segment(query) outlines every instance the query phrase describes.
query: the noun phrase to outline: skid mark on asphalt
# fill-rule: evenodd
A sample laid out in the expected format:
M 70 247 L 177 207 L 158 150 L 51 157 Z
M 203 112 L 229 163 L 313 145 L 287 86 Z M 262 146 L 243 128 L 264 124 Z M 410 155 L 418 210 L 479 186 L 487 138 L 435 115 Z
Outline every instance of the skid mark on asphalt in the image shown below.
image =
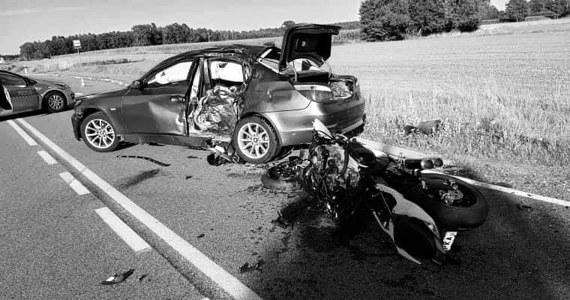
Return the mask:
M 152 169 L 154 170 L 145 171 L 141 172 L 138 174 L 126 179 L 119 183 L 118 182 L 118 187 L 121 189 L 127 189 L 137 185 L 143 182 L 159 175 L 160 171 L 160 169 Z
M 62 159 L 85 178 L 101 192 L 105 194 L 153 233 L 161 238 L 169 247 L 175 251 L 191 265 L 202 273 L 207 280 L 225 292 L 226 294 L 235 299 L 262 299 L 256 293 L 210 259 L 204 254 L 147 212 L 72 156 L 50 140 L 43 134 L 23 119 L 16 119 L 23 127 L 40 141 L 44 147 L 48 147 Z

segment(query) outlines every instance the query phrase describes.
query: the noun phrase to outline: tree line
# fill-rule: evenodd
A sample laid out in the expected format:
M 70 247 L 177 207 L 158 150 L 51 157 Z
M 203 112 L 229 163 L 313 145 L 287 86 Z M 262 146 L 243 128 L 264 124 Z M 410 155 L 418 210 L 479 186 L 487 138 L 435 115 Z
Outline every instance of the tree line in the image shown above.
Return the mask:
M 362 2 L 360 8 L 361 38 L 367 41 L 401 40 L 411 36 L 423 36 L 456 30 L 463 32 L 473 31 L 479 28 L 482 20 L 495 19 L 503 22 L 524 20 L 529 16 L 561 17 L 570 14 L 570 0 L 508 0 L 505 11 L 500 11 L 494 6 L 490 4 L 490 0 L 367 0 Z
M 82 52 L 89 51 L 111 49 L 128 47 L 188 43 L 264 38 L 282 36 L 287 28 L 295 24 L 293 20 L 286 20 L 281 27 L 246 31 L 214 30 L 203 28 L 194 29 L 185 24 L 175 23 L 161 27 L 157 27 L 155 23 L 134 25 L 130 31 L 118 32 L 110 32 L 99 34 L 81 34 L 69 36 L 53 36 L 50 40 L 27 42 L 20 46 L 20 57 L 25 60 L 49 58 L 59 55 L 71 54 L 77 51 L 73 44 L 74 39 L 80 41 Z M 350 22 L 334 23 L 347 29 L 359 28 L 358 21 Z
M 455 30 L 462 31 L 473 31 L 479 28 L 482 20 L 493 19 L 504 22 L 525 20 L 528 16 L 540 16 L 556 18 L 570 14 L 570 0 L 508 0 L 505 11 L 500 11 L 487 0 L 366 0 L 361 3 L 359 13 L 361 21 L 334 23 L 347 30 L 360 29 L 360 39 L 368 41 L 400 40 L 410 36 L 423 36 Z M 110 32 L 99 34 L 82 34 L 70 36 L 53 36 L 51 40 L 27 42 L 20 46 L 20 57 L 25 60 L 49 58 L 54 56 L 74 53 L 73 40 L 81 41 L 81 51 L 89 51 L 140 46 L 204 42 L 274 37 L 282 36 L 285 30 L 296 22 L 287 19 L 280 27 L 246 31 L 213 30 L 204 28 L 191 28 L 185 24 L 174 23 L 159 28 L 155 23 L 135 25 L 130 31 L 120 32 Z
M 203 28 L 194 29 L 185 24 L 176 23 L 160 27 L 153 23 L 136 25 L 129 31 L 120 32 L 116 31 L 99 34 L 81 34 L 64 37 L 65 36 L 53 36 L 50 40 L 30 42 L 27 42 L 20 46 L 20 55 L 24 60 L 49 58 L 53 56 L 69 54 L 76 52 L 73 45 L 73 40 L 79 40 L 81 44 L 81 52 L 128 47 L 203 42 L 272 37 L 278 36 L 283 34 L 285 28 L 270 28 L 247 31 L 214 30 Z

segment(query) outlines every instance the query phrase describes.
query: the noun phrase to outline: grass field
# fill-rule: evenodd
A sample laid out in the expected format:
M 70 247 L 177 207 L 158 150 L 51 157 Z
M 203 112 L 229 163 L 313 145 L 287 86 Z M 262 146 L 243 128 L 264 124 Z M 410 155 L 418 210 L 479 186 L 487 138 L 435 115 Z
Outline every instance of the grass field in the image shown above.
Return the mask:
M 422 39 L 385 43 L 342 45 L 334 48 L 331 62 L 339 73 L 355 74 L 361 81 L 362 89 L 368 100 L 368 112 L 370 123 L 365 134 L 371 138 L 383 140 L 388 143 L 433 150 L 448 155 L 452 153 L 459 157 L 467 153 L 477 156 L 517 162 L 522 161 L 547 165 L 570 165 L 570 23 L 566 19 L 559 22 L 538 22 L 536 31 L 528 23 L 506 24 L 507 29 L 492 29 L 502 33 L 498 35 L 488 34 L 489 28 L 482 28 L 488 33 Z M 434 137 L 401 136 L 402 126 L 432 119 L 443 120 L 444 130 Z
M 451 34 L 435 37 L 395 42 L 375 43 L 346 43 L 351 40 L 345 36 L 333 48 L 330 62 L 336 73 L 356 75 L 360 79 L 362 91 L 367 100 L 368 123 L 364 135 L 373 139 L 429 152 L 445 153 L 446 157 L 460 157 L 466 154 L 477 157 L 545 165 L 570 165 L 570 19 L 563 19 L 509 24 L 486 25 L 476 32 L 468 34 Z M 25 62 L 30 72 L 54 72 L 86 76 L 107 77 L 127 82 L 135 79 L 160 61 L 179 52 L 214 45 L 209 43 L 119 49 L 71 55 L 41 61 Z M 403 136 L 403 126 L 437 118 L 443 121 L 443 129 L 434 136 Z M 268 42 L 281 43 L 280 39 L 262 39 L 238 42 L 262 44 Z M 21 71 L 23 65 L 14 68 Z

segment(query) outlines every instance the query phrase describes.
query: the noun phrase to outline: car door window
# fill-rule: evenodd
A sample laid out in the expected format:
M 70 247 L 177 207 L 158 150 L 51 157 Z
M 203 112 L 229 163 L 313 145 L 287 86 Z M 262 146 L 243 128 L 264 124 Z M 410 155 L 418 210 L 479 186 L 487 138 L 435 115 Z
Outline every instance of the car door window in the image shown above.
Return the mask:
M 210 77 L 214 83 L 220 83 L 226 85 L 236 85 L 244 83 L 244 76 L 243 69 L 241 64 L 236 62 L 220 61 L 210 61 Z
M 192 61 L 188 62 L 181 62 L 171 66 L 156 73 L 148 80 L 147 84 L 156 86 L 161 85 L 176 84 L 181 82 L 185 82 L 187 80 L 189 71 L 192 65 Z
M 1 74 L 0 75 L 0 83 L 4 85 L 15 86 L 24 86 L 26 85 L 26 81 L 23 78 L 9 74 L 5 74 L 3 73 Z

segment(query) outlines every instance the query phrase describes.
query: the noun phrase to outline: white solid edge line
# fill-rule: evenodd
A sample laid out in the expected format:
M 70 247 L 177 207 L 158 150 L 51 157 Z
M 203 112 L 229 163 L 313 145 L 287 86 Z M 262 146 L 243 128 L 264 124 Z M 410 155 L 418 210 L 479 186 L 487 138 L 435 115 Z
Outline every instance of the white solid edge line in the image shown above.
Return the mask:
M 40 157 L 49 165 L 53 165 L 58 163 L 57 162 L 50 154 L 43 150 L 41 150 L 37 152 Z
M 73 176 L 73 175 L 68 172 L 64 172 L 59 174 L 62 179 L 79 195 L 83 195 L 88 194 L 90 193 L 88 189 L 80 182 L 76 180 Z
M 509 188 L 499 186 L 480 182 L 470 179 L 458 176 L 449 175 L 467 182 L 473 185 L 485 188 L 515 195 L 541 201 L 564 206 L 570 206 L 570 201 L 567 201 L 549 197 L 534 194 Z M 405 156 L 420 157 L 426 157 L 427 155 L 414 151 L 388 145 L 387 145 L 363 138 L 358 138 L 359 141 L 372 148 L 388 154 L 395 155 L 397 154 L 395 153 L 388 153 L 392 151 L 394 152 L 401 153 Z M 430 173 L 428 172 L 441 173 L 441 172 L 430 170 L 425 170 L 422 172 Z M 453 164 L 453 162 L 449 160 L 445 160 L 445 164 Z
M 150 250 L 151 246 L 145 241 L 133 230 L 116 215 L 107 207 L 105 207 L 94 210 L 108 226 L 136 253 Z
M 29 146 L 36 146 L 37 144 L 37 142 L 33 139 L 24 131 L 12 120 L 9 120 L 7 121 L 15 130 L 26 142 Z
M 194 266 L 200 270 L 228 294 L 236 299 L 262 299 L 256 293 L 218 265 L 201 252 L 141 208 L 132 201 L 85 166 L 54 143 L 23 119 L 16 119 L 26 128 L 78 171 L 104 192 L 154 233 L 160 237 L 170 246 Z
M 488 189 L 494 190 L 519 196 L 529 198 L 540 201 L 546 202 L 563 206 L 570 206 L 570 201 L 567 201 L 549 197 L 534 194 L 510 188 L 503 187 L 476 181 L 471 179 L 447 174 L 448 175 L 457 178 L 466 182 L 470 184 Z M 445 174 L 437 171 L 429 170 L 425 170 L 421 172 L 428 173 L 434 173 Z

